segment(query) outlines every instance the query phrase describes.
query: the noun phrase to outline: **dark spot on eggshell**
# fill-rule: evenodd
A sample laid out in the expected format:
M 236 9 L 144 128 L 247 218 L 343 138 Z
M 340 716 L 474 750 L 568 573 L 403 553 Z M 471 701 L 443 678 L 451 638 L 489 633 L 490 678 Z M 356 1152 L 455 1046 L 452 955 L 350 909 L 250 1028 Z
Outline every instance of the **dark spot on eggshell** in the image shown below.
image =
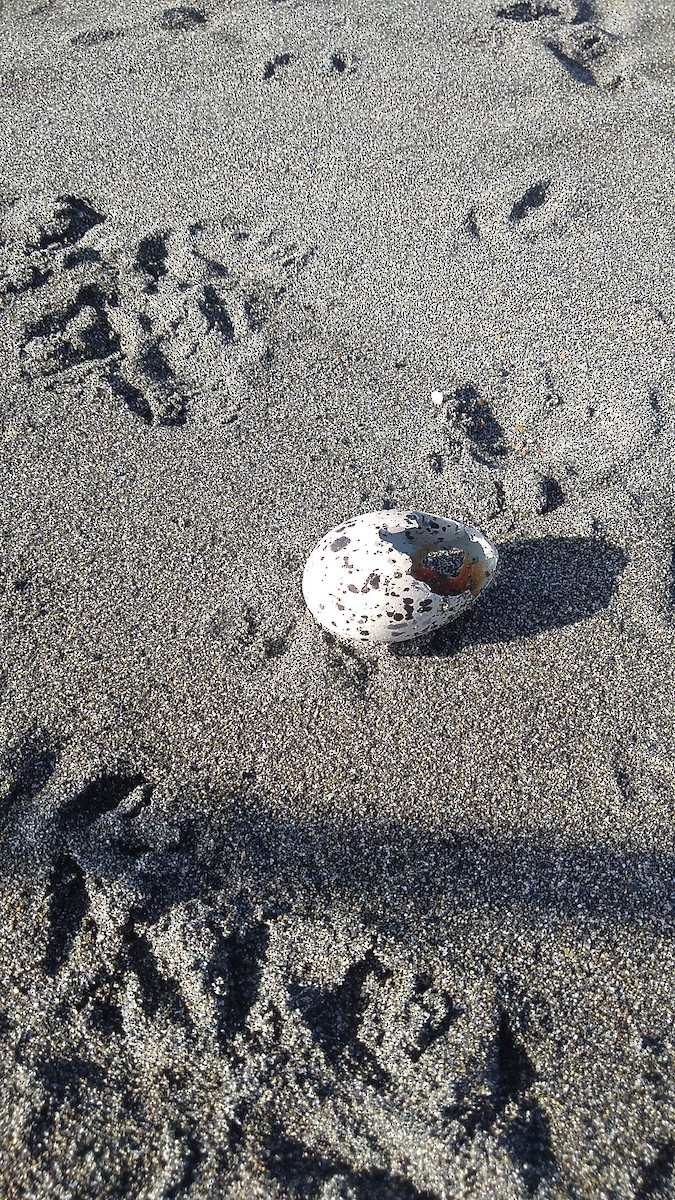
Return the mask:
M 381 580 L 381 578 L 379 574 L 373 571 L 368 578 L 367 583 L 374 589 L 379 589 Z
M 345 548 L 350 544 L 350 538 L 342 536 L 334 540 L 330 545 L 330 550 L 336 553 Z
M 348 584 L 348 590 L 353 593 L 358 593 L 358 589 L 354 584 L 350 584 L 349 586 Z
M 423 613 L 431 611 L 433 604 L 432 600 L 429 597 L 420 603 L 418 610 L 421 613 Z

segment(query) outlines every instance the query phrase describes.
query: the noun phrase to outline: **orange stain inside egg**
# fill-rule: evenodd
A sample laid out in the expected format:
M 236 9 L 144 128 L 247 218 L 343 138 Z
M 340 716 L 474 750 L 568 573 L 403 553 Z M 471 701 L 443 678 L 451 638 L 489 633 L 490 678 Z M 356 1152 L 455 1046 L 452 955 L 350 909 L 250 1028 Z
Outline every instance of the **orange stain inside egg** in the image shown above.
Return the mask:
M 435 594 L 446 595 L 458 595 L 468 590 L 475 596 L 480 589 L 484 573 L 479 563 L 466 558 L 465 559 L 457 576 L 448 576 L 423 563 L 415 564 L 412 569 L 411 573 L 414 578 L 421 582 L 426 583 Z

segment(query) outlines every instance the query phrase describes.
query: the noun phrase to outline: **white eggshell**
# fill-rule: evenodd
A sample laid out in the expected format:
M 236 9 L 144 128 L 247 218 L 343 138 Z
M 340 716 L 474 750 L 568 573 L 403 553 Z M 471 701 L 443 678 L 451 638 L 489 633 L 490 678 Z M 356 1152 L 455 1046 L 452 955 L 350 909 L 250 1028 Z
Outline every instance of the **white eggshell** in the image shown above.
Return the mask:
M 317 544 L 306 562 L 302 586 L 307 607 L 318 622 L 338 637 L 368 644 L 402 642 L 438 630 L 467 610 L 477 596 L 489 586 L 495 574 L 498 552 L 480 532 L 456 520 L 416 511 L 389 511 L 358 515 L 328 532 Z M 428 553 L 457 550 L 464 551 L 463 567 L 458 580 L 470 571 L 458 594 L 442 594 L 443 577 L 423 566 Z M 416 571 L 432 582 L 416 577 Z

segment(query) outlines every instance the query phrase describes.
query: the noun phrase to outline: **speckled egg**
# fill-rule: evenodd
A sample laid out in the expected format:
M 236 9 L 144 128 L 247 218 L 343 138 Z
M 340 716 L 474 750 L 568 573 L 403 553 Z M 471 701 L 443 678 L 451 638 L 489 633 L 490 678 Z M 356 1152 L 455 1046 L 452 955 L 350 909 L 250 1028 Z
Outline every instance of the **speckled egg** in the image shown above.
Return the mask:
M 498 558 L 497 551 L 480 532 L 456 520 L 422 512 L 392 510 L 359 515 L 330 530 L 316 545 L 306 563 L 302 584 L 306 606 L 318 622 L 337 637 L 370 644 L 403 642 L 436 631 L 465 612 L 493 580 Z M 445 575 L 424 562 L 429 554 L 461 550 L 464 556 L 458 575 Z

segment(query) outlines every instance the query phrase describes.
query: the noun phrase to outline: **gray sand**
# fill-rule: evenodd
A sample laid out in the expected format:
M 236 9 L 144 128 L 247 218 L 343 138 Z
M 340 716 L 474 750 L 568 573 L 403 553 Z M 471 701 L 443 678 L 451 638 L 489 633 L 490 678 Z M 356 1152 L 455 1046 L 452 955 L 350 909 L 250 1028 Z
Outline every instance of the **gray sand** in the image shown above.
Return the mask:
M 0 5 L 0 281 L 1 881 L 2 1197 L 488 1200 L 644 1200 L 675 1195 L 675 709 L 674 0 L 521 1 L 211 0 L 203 7 L 9 0 Z M 468 519 L 500 547 L 501 575 L 475 613 L 423 645 L 367 654 L 331 640 L 303 610 L 302 563 L 319 536 L 349 515 L 385 507 L 412 507 Z

